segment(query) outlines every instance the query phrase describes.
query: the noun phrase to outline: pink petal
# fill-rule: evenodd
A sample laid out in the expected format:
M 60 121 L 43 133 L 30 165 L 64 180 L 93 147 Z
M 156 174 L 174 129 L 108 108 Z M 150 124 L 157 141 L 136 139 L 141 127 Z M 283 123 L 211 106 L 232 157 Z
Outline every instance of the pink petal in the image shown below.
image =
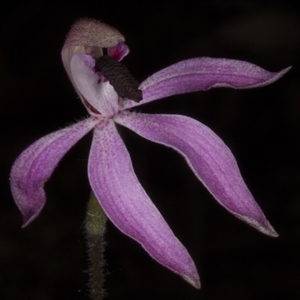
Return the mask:
M 227 59 L 203 57 L 185 60 L 170 66 L 154 74 L 141 83 L 140 88 L 143 92 L 143 100 L 137 103 L 128 99 L 121 108 L 126 109 L 166 97 L 178 94 L 206 90 L 216 87 L 229 87 L 239 89 L 251 88 L 264 86 L 272 83 L 284 75 L 290 68 L 288 68 L 276 73 L 269 72 L 257 66 L 247 62 Z
M 122 232 L 140 243 L 143 247 L 156 261 L 178 274 L 195 287 L 200 288 L 199 276 L 193 261 L 187 251 L 175 236 L 140 184 L 134 172 L 129 154 L 125 146 L 118 133 L 112 120 L 108 120 L 98 124 L 94 131 L 94 136 L 90 153 L 88 170 L 89 178 L 92 189 L 105 212 L 109 218 Z
M 64 155 L 71 147 L 94 127 L 99 120 L 95 118 L 89 118 L 64 129 L 54 132 L 43 137 L 27 148 L 16 160 L 13 165 L 10 176 L 11 187 L 12 195 L 23 216 L 24 226 L 26 226 L 38 216 L 45 203 L 46 199 L 44 188 L 44 184 L 50 177 L 59 162 Z
M 244 221 L 263 233 L 274 237 L 278 235 L 267 220 L 262 211 L 254 199 L 244 182 L 242 178 L 235 159 L 233 155 L 229 149 L 219 137 L 206 126 L 193 119 L 184 116 L 174 115 L 159 115 L 133 114 L 126 112 L 121 112 L 115 118 L 116 122 L 132 130 L 143 137 L 150 140 L 170 147 L 182 154 L 190 167 L 198 178 L 202 182 L 221 205 L 238 218 Z

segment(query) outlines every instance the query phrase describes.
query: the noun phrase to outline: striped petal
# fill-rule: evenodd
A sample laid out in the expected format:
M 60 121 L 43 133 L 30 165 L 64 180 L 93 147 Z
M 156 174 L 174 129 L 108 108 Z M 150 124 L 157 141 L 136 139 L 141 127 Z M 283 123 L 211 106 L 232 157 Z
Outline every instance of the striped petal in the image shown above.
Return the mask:
M 182 154 L 190 167 L 198 178 L 206 187 L 221 205 L 238 218 L 244 221 L 263 233 L 274 237 L 278 235 L 267 220 L 262 211 L 254 199 L 243 180 L 234 157 L 230 150 L 218 136 L 207 127 L 195 120 L 185 116 L 175 115 L 160 115 L 134 114 L 126 112 L 122 112 L 115 117 L 116 122 L 132 130 L 141 136 L 147 139 L 164 145 L 172 148 Z
M 169 269 L 178 274 L 195 287 L 200 288 L 199 276 L 193 261 L 187 251 L 175 236 L 140 184 L 134 172 L 130 157 L 128 152 L 116 129 L 113 120 L 107 120 L 97 125 L 94 131 L 94 136 L 90 153 L 88 171 L 89 178 L 92 189 L 101 206 L 109 218 L 118 229 L 141 244 L 146 251 L 158 262 Z
M 89 118 L 64 129 L 56 131 L 41 138 L 26 149 L 16 160 L 13 165 L 10 176 L 11 190 L 14 199 L 23 216 L 23 226 L 27 225 L 37 217 L 45 204 L 46 198 L 44 189 L 44 185 L 51 175 L 59 162 L 69 149 L 95 126 L 100 121 L 95 118 Z
M 272 83 L 284 75 L 290 68 L 287 68 L 279 72 L 269 72 L 253 64 L 247 62 L 229 59 L 202 57 L 182 61 L 161 70 L 146 79 L 139 87 L 143 92 L 143 100 L 137 103 L 131 100 L 126 100 L 121 108 L 125 109 L 137 106 L 163 98 L 174 95 L 191 92 L 207 90 L 211 88 L 220 87 L 228 87 L 238 89 L 254 88 L 264 86 Z

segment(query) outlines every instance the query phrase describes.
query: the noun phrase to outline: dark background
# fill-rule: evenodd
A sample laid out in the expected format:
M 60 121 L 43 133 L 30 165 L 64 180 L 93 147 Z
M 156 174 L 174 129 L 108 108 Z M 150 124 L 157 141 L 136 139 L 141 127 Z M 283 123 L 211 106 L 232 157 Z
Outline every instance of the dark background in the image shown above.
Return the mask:
M 227 89 L 219 89 L 173 97 L 137 108 L 139 111 L 155 113 L 177 113 L 190 116 L 206 124 L 219 134 L 236 156 L 245 181 L 281 237 L 274 239 L 263 235 L 239 221 L 219 206 L 192 173 L 182 158 L 172 150 L 149 142 L 124 129 L 122 134 L 131 154 L 134 166 L 139 179 L 178 237 L 187 248 L 194 259 L 200 274 L 203 287 L 199 292 L 151 259 L 137 243 L 124 236 L 109 222 L 107 231 L 106 266 L 107 299 L 244 299 L 300 299 L 300 293 L 300 163 L 299 159 L 300 73 L 300 6 L 291 1 L 232 0 L 188 1 L 88 1 L 12 1 L 7 2 L 1 10 L 0 26 L 0 111 L 1 115 L 0 162 L 1 197 L 0 204 L 0 298 L 25 300 L 88 299 L 86 283 L 88 279 L 83 224 L 86 205 L 90 190 L 86 172 L 87 159 L 91 138 L 91 133 L 79 142 L 64 158 L 46 186 L 47 202 L 40 216 L 27 228 L 21 230 L 21 216 L 12 199 L 9 188 L 9 171 L 14 160 L 26 147 L 39 138 L 82 118 L 86 113 L 67 78 L 60 59 L 60 52 L 65 36 L 73 22 L 79 17 L 92 17 L 108 23 L 119 29 L 126 37 L 131 53 L 124 61 L 136 78 L 141 81 L 157 70 L 184 59 L 199 56 L 224 57 L 248 61 L 274 72 L 291 65 L 293 69 L 276 83 L 264 88 L 238 91 Z

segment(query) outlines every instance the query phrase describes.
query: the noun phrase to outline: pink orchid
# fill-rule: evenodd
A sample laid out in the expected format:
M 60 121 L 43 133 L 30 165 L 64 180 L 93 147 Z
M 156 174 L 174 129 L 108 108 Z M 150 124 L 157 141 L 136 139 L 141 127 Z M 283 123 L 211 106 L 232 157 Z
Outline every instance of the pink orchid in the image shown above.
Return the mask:
M 64 129 L 48 134 L 31 145 L 16 159 L 11 172 L 11 188 L 14 199 L 23 216 L 25 227 L 39 215 L 46 201 L 44 186 L 61 159 L 76 142 L 93 129 L 94 134 L 88 161 L 88 175 L 91 188 L 103 209 L 113 224 L 125 234 L 140 243 L 147 252 L 158 262 L 179 275 L 196 288 L 200 288 L 200 281 L 194 262 L 185 248 L 176 237 L 139 182 L 134 172 L 129 154 L 116 128 L 116 123 L 126 127 L 149 140 L 172 148 L 181 154 L 198 179 L 202 182 L 217 201 L 226 209 L 238 218 L 265 234 L 275 237 L 277 234 L 266 218 L 243 181 L 234 156 L 225 144 L 216 134 L 203 124 L 186 116 L 178 115 L 153 115 L 131 112 L 130 109 L 143 104 L 177 94 L 206 90 L 216 87 L 228 87 L 238 89 L 259 87 L 271 84 L 285 74 L 289 67 L 277 73 L 272 73 L 250 63 L 236 60 L 201 57 L 182 61 L 157 72 L 145 80 L 137 87 L 130 84 L 132 77 L 119 78 L 107 75 L 97 65 L 101 57 L 106 54 L 115 60 L 115 65 L 120 67 L 121 73 L 125 70 L 118 61 L 129 53 L 129 49 L 124 43 L 124 38 L 116 29 L 95 20 L 83 19 L 73 25 L 62 50 L 62 60 L 67 73 L 76 91 L 91 117 Z M 129 89 L 139 92 L 142 100 L 130 96 Z M 120 94 L 118 84 L 125 90 L 125 94 Z M 112 71 L 116 67 L 112 64 Z

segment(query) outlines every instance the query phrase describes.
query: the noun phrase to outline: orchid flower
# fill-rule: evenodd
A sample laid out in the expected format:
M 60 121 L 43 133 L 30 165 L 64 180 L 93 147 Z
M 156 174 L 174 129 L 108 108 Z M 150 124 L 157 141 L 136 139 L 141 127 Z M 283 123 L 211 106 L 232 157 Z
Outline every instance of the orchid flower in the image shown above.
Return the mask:
M 90 116 L 82 121 L 44 136 L 26 149 L 15 161 L 11 171 L 11 188 L 13 197 L 23 216 L 25 227 L 39 215 L 46 201 L 44 186 L 59 162 L 74 144 L 93 129 L 93 138 L 88 161 L 88 176 L 91 187 L 103 210 L 114 225 L 125 234 L 140 243 L 152 258 L 180 276 L 195 287 L 200 289 L 200 282 L 196 267 L 188 252 L 176 237 L 139 182 L 134 172 L 129 154 L 116 128 L 116 123 L 126 127 L 149 140 L 172 148 L 180 153 L 196 176 L 222 206 L 235 216 L 265 234 L 276 237 L 277 233 L 270 224 L 243 181 L 234 156 L 221 139 L 211 130 L 203 124 L 186 116 L 136 113 L 131 111 L 134 107 L 173 95 L 197 91 L 201 91 L 216 87 L 228 87 L 238 89 L 261 87 L 272 83 L 285 74 L 289 68 L 274 74 L 250 63 L 236 60 L 201 57 L 182 61 L 161 70 L 149 77 L 139 85 L 135 85 L 134 81 L 129 72 L 120 62 L 129 52 L 122 34 L 114 28 L 97 20 L 83 19 L 75 23 L 69 32 L 62 50 L 62 60 L 66 71 L 74 87 Z M 103 56 L 109 58 L 107 67 L 100 63 Z

